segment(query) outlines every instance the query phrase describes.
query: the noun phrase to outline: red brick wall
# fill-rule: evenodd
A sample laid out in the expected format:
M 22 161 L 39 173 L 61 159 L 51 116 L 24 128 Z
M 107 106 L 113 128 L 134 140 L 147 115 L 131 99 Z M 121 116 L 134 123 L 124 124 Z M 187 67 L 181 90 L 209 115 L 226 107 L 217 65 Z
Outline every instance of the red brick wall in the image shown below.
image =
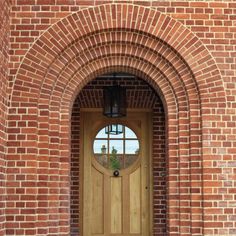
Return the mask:
M 6 162 L 6 133 L 7 111 L 7 90 L 8 74 L 9 46 L 9 24 L 10 26 L 9 17 L 9 9 L 10 11 L 9 1 L 1 1 L 0 4 L 0 235 L 5 235 L 5 211 L 6 207 L 5 202 L 6 198 L 5 191 L 5 180 L 6 168 L 5 170 Z
M 167 235 L 167 221 L 168 223 L 167 214 L 167 196 L 166 198 L 167 190 L 167 184 L 166 177 L 168 172 L 166 168 L 167 166 L 165 139 L 165 117 L 163 107 L 161 101 L 158 99 L 154 106 L 153 113 L 153 149 L 152 147 L 153 153 L 153 235 L 160 236 Z
M 85 13 L 78 14 L 81 20 L 76 22 L 77 14 L 73 18 L 76 24 L 82 23 L 79 29 L 81 44 L 74 47 L 73 38 L 77 36 L 71 27 L 68 33 L 65 28 L 74 22 L 70 17 L 51 27 L 49 31 L 45 32 L 51 25 L 66 16 L 90 5 L 108 3 L 112 1 L 66 1 L 12 0 L 10 42 L 10 88 L 14 88 L 9 119 L 7 211 L 8 227 L 7 234 L 67 235 L 68 229 L 68 198 L 66 185 L 68 174 L 68 125 L 69 101 L 80 88 L 96 74 L 103 73 L 112 68 L 121 68 L 135 74 L 143 72 L 143 78 L 154 86 L 166 102 L 164 105 L 167 116 L 168 132 L 168 177 L 169 231 L 185 235 L 235 235 L 235 183 L 236 153 L 235 146 L 236 94 L 235 89 L 236 41 L 235 24 L 236 4 L 232 1 L 131 1 L 133 3 L 152 7 L 163 13 L 160 17 L 152 11 L 146 10 L 143 18 L 144 8 L 129 8 L 133 12 L 132 16 L 124 16 L 124 22 L 133 17 L 136 21 L 126 23 L 132 30 L 125 29 L 116 31 L 114 26 L 121 14 L 115 14 L 108 5 L 106 9 L 115 19 L 109 26 L 112 30 L 104 31 L 105 24 L 99 24 L 100 20 L 106 21 L 105 7 L 95 13 L 100 17 L 90 19 L 99 23 L 92 26 L 89 21 L 91 10 Z M 89 33 L 93 31 L 93 27 L 97 27 L 96 41 Z M 76 74 L 77 78 L 70 82 L 80 65 L 84 67 Z M 80 60 L 73 60 L 73 53 L 80 55 Z M 161 72 L 154 72 L 156 67 Z M 185 25 L 190 31 L 184 30 Z M 129 7 L 123 7 L 124 12 Z M 70 69 L 65 68 L 68 63 Z M 28 51 L 33 44 L 34 48 Z M 153 22 L 152 16 L 156 17 Z
M 80 202 L 79 201 L 80 196 L 79 193 L 80 187 L 79 180 L 79 176 L 80 144 L 80 136 L 79 138 L 80 130 L 80 108 L 79 103 L 77 98 L 76 100 L 73 107 L 71 119 L 71 172 L 70 176 L 71 180 L 70 201 L 70 212 L 71 216 L 70 227 L 71 236 L 75 236 L 79 235 L 79 227 L 80 229 L 79 220 L 80 213 L 79 206 Z
M 167 188 L 165 179 L 166 173 L 165 137 L 165 122 L 163 106 L 157 94 L 151 89 L 149 85 L 140 79 L 135 78 L 135 76 L 129 77 L 128 79 L 123 76 L 123 78 L 119 78 L 118 82 L 122 87 L 126 87 L 127 91 L 127 108 L 148 108 L 153 109 L 153 147 L 152 151 L 153 155 L 153 209 L 153 235 L 162 236 L 166 233 L 166 186 Z M 108 86 L 113 84 L 113 80 L 109 79 L 105 80 L 102 76 L 87 84 L 82 90 L 75 101 L 72 112 L 71 139 L 71 218 L 71 236 L 79 236 L 79 166 L 79 153 L 80 149 L 79 145 L 80 141 L 79 137 L 80 127 L 80 108 L 102 108 L 101 104 L 102 102 L 102 90 L 104 86 Z

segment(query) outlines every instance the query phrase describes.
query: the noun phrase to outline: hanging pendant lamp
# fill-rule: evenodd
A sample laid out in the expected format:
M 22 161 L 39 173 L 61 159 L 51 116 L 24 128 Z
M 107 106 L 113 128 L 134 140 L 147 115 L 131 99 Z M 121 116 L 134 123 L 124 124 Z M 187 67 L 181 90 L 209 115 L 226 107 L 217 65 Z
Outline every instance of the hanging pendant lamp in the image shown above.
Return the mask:
M 115 82 L 114 83 L 112 86 L 104 87 L 103 91 L 103 95 L 104 103 L 103 112 L 104 116 L 111 118 L 118 118 L 126 116 L 126 88 L 122 87 Z

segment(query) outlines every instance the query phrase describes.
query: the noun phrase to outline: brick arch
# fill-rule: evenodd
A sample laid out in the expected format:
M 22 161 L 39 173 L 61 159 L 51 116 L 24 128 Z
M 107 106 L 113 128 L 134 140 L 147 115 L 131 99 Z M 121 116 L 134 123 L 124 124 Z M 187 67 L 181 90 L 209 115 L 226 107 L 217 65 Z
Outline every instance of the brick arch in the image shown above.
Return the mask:
M 95 8 L 84 9 L 67 17 L 54 25 L 40 37 L 29 51 L 22 62 L 21 69 L 31 70 L 35 73 L 41 73 L 52 63 L 57 59 L 59 55 L 65 51 L 75 41 L 88 34 L 92 34 L 93 32 L 114 29 L 124 29 L 137 30 L 142 34 L 149 35 L 156 39 L 160 39 L 166 44 L 170 46 L 173 51 L 179 54 L 190 68 L 196 79 L 201 95 L 209 96 L 210 90 L 204 86 L 203 87 L 201 81 L 203 77 L 206 83 L 217 84 L 220 97 L 224 91 L 219 72 L 214 61 L 206 49 L 198 38 L 180 23 L 169 17 L 164 15 L 157 11 L 145 7 L 126 4 L 109 4 L 107 5 L 102 5 Z M 148 17 L 142 17 L 142 24 L 138 25 L 132 23 L 140 21 L 139 14 L 144 14 Z M 129 11 L 133 13 L 130 20 L 130 15 L 126 15 Z M 122 9 L 123 10 L 121 14 L 115 14 L 116 11 L 120 11 Z M 37 66 L 39 70 L 34 70 L 31 68 Z M 100 12 L 101 16 L 97 18 L 97 12 Z M 210 75 L 212 72 L 214 76 Z M 21 70 L 17 73 L 20 74 Z M 99 26 L 98 28 L 94 26 Z
M 127 61 L 127 65 L 132 64 L 135 62 L 138 64 L 143 63 L 143 68 L 145 64 L 147 68 L 148 67 L 155 67 L 159 74 L 161 74 L 165 77 L 167 81 L 170 81 L 170 86 L 176 85 L 180 88 L 182 93 L 187 97 L 189 97 L 185 88 L 182 78 L 176 69 L 168 62 L 164 59 L 157 55 L 152 52 L 145 50 L 145 57 L 138 56 L 133 53 L 119 53 L 119 51 L 123 50 L 125 51 L 126 47 L 118 44 L 114 44 L 117 46 L 115 50 L 110 49 L 108 45 L 108 50 L 104 52 L 102 56 L 87 57 L 80 65 L 76 62 L 88 51 L 85 51 L 83 55 L 80 52 L 79 56 L 60 71 L 53 76 L 57 76 L 57 80 L 52 80 L 53 83 L 48 91 L 44 91 L 49 100 L 54 100 L 49 96 L 53 96 L 53 87 L 58 87 L 60 86 L 64 88 L 64 92 L 62 92 L 61 100 L 65 93 L 67 97 L 70 92 L 73 97 L 81 87 L 71 89 L 71 86 L 77 86 L 81 71 L 83 71 L 83 68 L 88 68 L 88 64 L 91 68 L 91 63 L 93 67 L 88 73 L 84 72 L 84 77 L 88 78 L 87 76 L 91 73 L 93 73 L 93 68 L 97 68 L 99 66 L 93 64 L 99 61 L 108 60 L 108 58 L 117 58 L 118 61 L 120 58 L 124 58 L 124 62 L 126 57 L 130 61 Z M 156 60 L 159 60 L 159 64 L 152 64 L 148 58 L 156 57 Z M 101 49 L 94 47 L 94 55 Z M 143 51 L 139 50 L 136 45 L 135 49 L 138 53 Z M 82 84 L 85 84 L 90 80 L 86 78 L 86 81 Z M 152 79 L 147 79 L 150 84 Z M 137 65 L 137 69 L 141 66 Z M 191 79 L 190 74 L 188 79 Z M 48 94 L 49 90 L 52 93 Z M 103 50 L 104 48 L 107 46 L 103 46 Z M 70 79 L 66 79 L 67 76 Z M 72 99 L 68 99 L 69 102 Z M 117 63 L 122 64 L 122 62 Z M 188 72 L 186 70 L 186 75 Z M 125 63 L 122 65 L 125 66 Z M 168 68 L 165 66 L 168 65 Z M 131 48 L 131 46 L 128 47 Z M 133 60 L 130 59 L 133 58 Z M 175 79 L 175 81 L 172 80 Z M 66 88 L 69 87 L 69 89 Z
M 73 69 L 81 67 L 81 62 L 77 62 L 83 58 L 83 66 L 84 66 L 91 61 L 101 57 L 101 50 L 103 58 L 108 54 L 116 54 L 122 56 L 127 55 L 127 56 L 131 55 L 135 58 L 145 61 L 149 62 L 151 64 L 156 64 L 156 67 L 168 74 L 174 73 L 179 78 L 184 84 L 184 80 L 182 80 L 183 75 L 191 80 L 194 88 L 194 82 L 190 73 L 190 72 L 183 62 L 177 57 L 175 55 L 171 55 L 172 51 L 166 47 L 162 46 L 162 43 L 159 47 L 162 49 L 165 48 L 167 53 L 171 60 L 167 59 L 164 54 L 160 54 L 160 52 L 154 50 L 149 47 L 146 47 L 138 43 L 133 44 L 128 40 L 125 42 L 117 42 L 114 40 L 103 43 L 102 47 L 96 44 L 82 50 L 76 50 L 76 46 L 74 46 L 74 57 L 67 59 L 68 60 L 65 66 L 60 68 L 60 70 L 54 70 L 53 73 L 59 77 L 61 77 L 56 80 L 63 80 L 63 73 L 68 75 L 69 73 L 71 77 L 75 76 L 71 73 L 77 69 Z M 51 84 L 51 88 L 55 87 L 55 83 Z M 129 46 L 125 45 L 125 43 L 129 43 Z M 190 95 L 194 96 L 194 92 Z M 86 38 L 87 41 L 91 38 Z M 182 71 L 180 76 L 179 71 Z M 140 38 L 143 37 L 139 34 Z M 184 87 L 184 85 L 180 85 Z M 130 50 L 131 52 L 127 51 Z M 124 52 L 126 53 L 119 53 Z M 60 60 L 60 58 L 57 59 Z
M 12 92 L 10 113 L 9 119 L 19 116 L 21 120 L 29 119 L 38 120 L 28 124 L 29 129 L 20 126 L 20 131 L 25 139 L 18 145 L 24 145 L 24 149 L 19 155 L 19 159 L 32 158 L 21 170 L 26 172 L 31 165 L 38 168 L 32 168 L 32 173 L 28 173 L 28 179 L 32 175 L 39 177 L 35 182 L 30 181 L 32 187 L 40 189 L 30 200 L 36 200 L 39 218 L 32 226 L 38 234 L 47 234 L 51 231 L 58 235 L 68 235 L 69 229 L 67 205 L 68 205 L 69 146 L 68 136 L 69 132 L 70 110 L 76 95 L 85 84 L 99 74 L 117 69 L 138 74 L 161 93 L 168 113 L 169 165 L 174 165 L 170 168 L 169 183 L 169 232 L 178 235 L 198 235 L 202 233 L 201 222 L 202 216 L 200 204 L 202 199 L 201 178 L 201 172 L 197 174 L 194 172 L 201 170 L 201 118 L 199 109 L 212 101 L 216 103 L 219 97 L 224 97 L 224 92 L 219 72 L 211 56 L 198 38 L 178 22 L 163 14 L 152 9 L 130 4 L 108 4 L 82 10 L 63 19 L 51 27 L 36 41 L 26 55 L 17 73 Z M 180 179 L 183 175 L 187 179 L 174 180 L 176 174 Z M 124 53 L 117 52 L 118 48 L 125 48 Z M 26 213 L 21 221 L 27 221 Z M 33 136 L 33 142 L 27 140 Z M 191 208 L 190 203 L 197 206 Z M 194 179 L 194 186 L 190 185 Z M 31 189 L 26 187 L 25 192 Z
M 107 54 L 103 53 L 104 57 L 104 61 L 101 57 L 96 58 L 96 57 L 88 59 L 83 62 L 86 64 L 80 66 L 82 69 L 82 71 L 78 69 L 77 67 L 73 66 L 71 67 L 73 68 L 77 68 L 78 71 L 74 76 L 74 72 L 71 71 L 70 77 L 72 81 L 70 86 L 65 83 L 63 87 L 65 88 L 69 87 L 69 89 L 65 93 L 67 97 L 71 92 L 76 91 L 77 91 L 76 86 L 76 84 L 78 84 L 77 80 L 80 80 L 79 75 L 82 74 L 82 77 L 87 78 L 85 82 L 89 82 L 88 81 L 96 76 L 93 72 L 91 68 L 97 68 L 96 62 L 97 64 L 98 62 L 102 69 L 103 68 L 111 66 L 112 67 L 119 65 L 123 71 L 124 69 L 125 71 L 124 65 L 129 65 L 132 60 L 133 68 L 139 69 L 140 67 L 140 61 L 142 64 L 142 68 L 144 64 L 149 64 L 149 66 L 146 66 L 146 70 L 149 71 L 149 74 L 152 74 L 152 77 L 155 78 L 154 73 L 156 72 L 151 72 L 152 70 L 150 69 L 151 65 L 150 61 L 149 63 L 144 57 L 141 61 L 137 56 L 133 55 L 126 54 L 121 57 L 121 55 L 116 56 L 115 54 L 105 55 Z M 168 102 L 167 108 L 169 108 L 172 106 L 170 104 L 175 100 L 177 105 L 178 103 L 178 109 L 183 112 L 182 113 L 184 117 L 184 111 L 188 111 L 190 109 L 186 107 L 188 103 L 187 98 L 190 96 L 188 95 L 182 97 L 182 100 L 180 97 L 180 101 L 176 101 L 178 100 L 178 95 L 176 100 L 176 98 L 175 98 Z M 174 68 L 172 70 L 176 75 L 166 80 L 170 83 L 174 84 L 173 79 L 174 79 L 178 82 L 177 78 L 180 77 Z M 185 89 L 183 89 L 183 85 L 181 86 L 182 85 L 177 86 L 177 83 L 175 83 L 175 89 L 177 89 L 177 93 L 182 93 L 182 95 L 186 94 Z M 170 123 L 177 128 L 178 126 L 178 121 L 177 123 L 173 117 L 172 121 L 170 117 Z M 60 77 L 63 72 L 61 72 L 59 77 L 58 75 L 58 80 L 67 82 L 69 81 L 64 78 L 64 76 Z M 69 96 L 65 101 L 67 100 L 67 105 L 63 104 L 63 107 L 68 107 L 71 102 L 71 100 Z M 167 97 L 169 93 L 162 87 L 160 90 L 164 92 Z M 180 130 L 187 132 L 185 126 L 184 128 L 182 124 L 182 128 L 180 125 Z M 180 217 L 175 215 L 177 214 L 173 214 L 172 218 L 176 220 Z M 185 170 L 181 169 L 183 170 L 179 170 L 181 173 L 186 175 L 186 168 Z M 170 205 L 170 207 L 175 209 L 179 203 L 176 203 L 176 205 Z M 148 58 L 152 58 L 151 54 L 146 53 L 146 57 Z M 159 80 L 157 84 L 162 82 L 161 81 L 160 76 L 158 76 Z M 155 65 L 152 65 L 154 71 L 157 70 L 157 65 L 155 69 L 154 70 Z M 118 47 L 117 51 L 119 52 L 120 51 L 118 45 L 118 44 L 115 45 Z M 187 120 L 188 118 L 188 113 L 185 114 L 186 118 Z M 144 75 L 140 77 L 147 78 L 148 76 L 144 76 Z M 182 86 L 182 90 L 178 91 L 178 87 L 179 87 L 180 90 Z M 59 100 L 57 104 L 62 104 Z M 177 114 L 179 112 L 173 112 L 173 114 Z M 74 89 L 71 89 L 73 84 L 74 87 L 75 85 Z M 81 57 L 82 53 L 79 53 L 80 57 Z M 111 63 L 115 61 L 115 65 Z M 185 137 L 186 141 L 189 138 Z M 187 187 L 186 186 L 186 182 L 185 184 L 185 188 L 189 188 Z M 172 84 L 172 91 L 174 90 Z M 182 139 L 184 139 L 183 135 L 182 133 Z M 169 64 L 171 68 L 171 63 L 169 63 Z M 179 63 L 179 67 L 181 68 L 181 66 Z M 166 78 L 169 76 L 163 76 Z M 184 122 L 184 119 L 182 119 L 182 122 Z M 174 197 L 176 198 L 176 192 Z M 137 62 L 135 66 L 135 61 Z M 196 103 L 193 104 L 196 106 Z M 181 115 L 181 111 L 179 114 Z M 187 143 L 185 143 L 186 147 Z M 185 195 L 185 199 L 186 201 L 186 197 Z M 121 59 L 121 61 L 118 60 Z M 69 62 L 68 65 L 70 65 Z M 158 70 L 161 71 L 161 69 Z M 123 64 L 123 69 L 122 67 Z M 196 124 L 196 119 L 195 122 Z M 170 136 L 171 138 L 171 133 Z

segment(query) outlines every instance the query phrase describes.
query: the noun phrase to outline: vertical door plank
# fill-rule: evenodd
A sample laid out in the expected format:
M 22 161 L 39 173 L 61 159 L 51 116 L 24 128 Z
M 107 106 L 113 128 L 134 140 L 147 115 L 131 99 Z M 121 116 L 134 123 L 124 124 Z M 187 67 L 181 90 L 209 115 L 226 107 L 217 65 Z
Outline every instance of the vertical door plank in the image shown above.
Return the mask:
M 122 185 L 123 191 L 123 214 L 122 212 L 123 220 L 123 233 L 126 235 L 128 235 L 130 231 L 130 199 L 130 185 L 129 181 L 130 181 L 129 175 L 125 175 L 122 177 L 123 181 Z
M 140 187 L 141 173 L 140 168 L 138 168 L 135 172 L 130 175 L 130 233 L 141 233 L 141 185 Z
M 90 148 L 90 143 L 89 143 L 91 135 L 91 130 L 86 130 L 86 128 L 84 128 L 83 131 L 83 140 L 84 144 L 82 150 L 82 156 L 83 162 L 82 160 L 83 166 L 83 170 L 82 170 L 84 175 L 83 178 L 83 225 L 82 229 L 83 231 L 83 235 L 91 235 L 91 229 L 90 225 L 91 225 L 92 197 L 92 190 L 91 192 L 92 187 L 92 183 L 91 177 L 92 179 L 91 172 L 91 159 L 92 153 Z M 90 119 L 88 119 L 88 114 L 83 114 L 83 117 L 84 127 L 91 127 Z
M 92 208 L 91 223 L 92 233 L 95 234 L 103 234 L 104 232 L 104 208 L 103 191 L 104 185 L 103 174 L 102 174 L 94 168 L 92 168 Z
M 121 234 L 122 232 L 122 182 L 121 177 L 111 177 L 111 233 Z

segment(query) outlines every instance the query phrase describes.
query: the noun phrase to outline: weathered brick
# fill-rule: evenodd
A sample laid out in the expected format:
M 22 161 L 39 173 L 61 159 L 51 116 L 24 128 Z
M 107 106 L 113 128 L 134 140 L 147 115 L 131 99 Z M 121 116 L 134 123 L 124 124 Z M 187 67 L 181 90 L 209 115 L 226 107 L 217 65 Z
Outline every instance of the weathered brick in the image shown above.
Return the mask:
M 67 183 L 71 164 L 75 175 L 78 172 L 76 162 L 70 163 L 70 111 L 77 94 L 86 84 L 97 76 L 115 71 L 122 71 L 137 75 L 149 83 L 160 96 L 164 104 L 166 120 L 166 162 L 163 162 L 165 145 L 158 142 L 153 142 L 153 158 L 161 151 L 154 168 L 154 231 L 154 235 L 162 235 L 166 221 L 166 208 L 168 212 L 168 233 L 178 235 L 234 235 L 236 226 L 233 213 L 229 210 L 235 206 L 234 176 L 235 172 L 235 123 L 236 119 L 235 66 L 235 0 L 223 1 L 219 0 L 199 1 L 132 1 L 138 6 L 126 5 L 127 1 L 27 0 L 10 1 L 0 1 L 0 22 L 3 26 L 0 35 L 1 48 L 0 85 L 0 214 L 0 235 L 68 235 L 70 230 L 68 210 L 69 199 Z M 72 134 L 72 157 L 79 154 L 78 137 L 79 124 L 74 120 Z M 153 117 L 154 131 L 154 140 L 163 141 L 163 122 L 155 118 L 156 110 Z M 73 206 L 78 206 L 78 178 L 75 178 L 72 196 Z M 165 164 L 168 171 L 166 181 L 162 182 L 159 174 Z M 78 223 L 79 216 L 78 210 L 71 213 L 74 220 L 72 226 Z M 35 214 L 37 208 L 37 218 L 30 219 L 29 213 Z M 146 102 L 144 98 L 139 104 L 145 107 Z M 79 113 L 72 115 L 72 120 L 79 117 Z M 96 4 L 96 8 L 85 9 Z M 7 192 L 8 201 L 4 201 Z M 57 202 L 62 206 L 57 209 Z M 8 187 L 4 188 L 6 179 Z M 143 92 L 143 97 L 149 97 Z M 155 199 L 156 193 L 160 198 Z M 8 158 L 7 169 L 5 165 Z

